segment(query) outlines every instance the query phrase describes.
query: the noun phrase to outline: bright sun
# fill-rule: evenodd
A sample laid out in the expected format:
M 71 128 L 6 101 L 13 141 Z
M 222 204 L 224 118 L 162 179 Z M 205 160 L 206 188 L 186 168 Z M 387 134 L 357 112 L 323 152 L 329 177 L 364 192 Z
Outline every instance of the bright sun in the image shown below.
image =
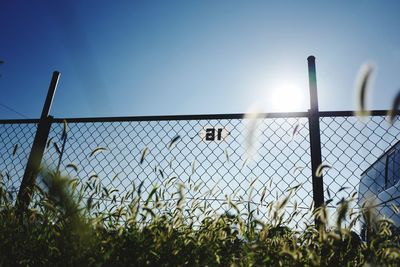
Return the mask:
M 269 96 L 269 100 L 271 107 L 273 111 L 282 112 L 302 111 L 306 111 L 306 107 L 305 103 L 306 99 L 306 91 L 301 89 L 300 87 L 294 84 L 288 83 L 283 83 L 273 88 L 275 89 L 271 92 Z

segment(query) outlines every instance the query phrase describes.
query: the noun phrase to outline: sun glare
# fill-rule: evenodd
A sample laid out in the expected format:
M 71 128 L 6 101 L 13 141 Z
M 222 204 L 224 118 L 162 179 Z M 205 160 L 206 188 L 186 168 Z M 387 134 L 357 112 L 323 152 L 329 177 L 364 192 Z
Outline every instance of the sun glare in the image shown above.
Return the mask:
M 278 86 L 274 87 L 273 91 L 271 91 L 269 101 L 271 105 L 272 110 L 278 112 L 306 111 L 306 102 L 305 104 L 306 99 L 305 95 L 306 91 L 302 90 L 298 85 L 287 83 L 285 83 Z

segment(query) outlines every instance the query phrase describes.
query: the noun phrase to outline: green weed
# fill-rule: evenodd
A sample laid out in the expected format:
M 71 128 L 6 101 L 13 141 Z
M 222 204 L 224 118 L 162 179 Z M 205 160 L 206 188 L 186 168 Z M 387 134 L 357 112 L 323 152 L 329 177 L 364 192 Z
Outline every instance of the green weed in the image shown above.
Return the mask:
M 400 242 L 392 230 L 390 221 L 376 218 L 371 208 L 365 208 L 362 214 L 370 227 L 371 239 L 366 243 L 362 243 L 351 227 L 344 227 L 343 223 L 349 214 L 349 200 L 342 201 L 337 210 L 338 216 L 334 227 L 328 228 L 329 217 L 324 206 L 312 212 L 312 216 L 323 223 L 318 226 L 310 225 L 300 232 L 286 226 L 289 220 L 285 221 L 282 214 L 294 188 L 288 190 L 289 194 L 281 200 L 271 204 L 271 215 L 268 223 L 260 221 L 251 216 L 243 216 L 234 202 L 228 197 L 226 202 L 236 213 L 216 214 L 210 207 L 199 201 L 188 206 L 185 201 L 185 184 L 177 184 L 177 197 L 173 204 L 167 199 L 162 199 L 163 189 L 155 186 L 144 200 L 142 190 L 143 183 L 118 200 L 115 196 L 117 189 L 103 187 L 96 175 L 91 175 L 85 183 L 61 175 L 57 172 L 42 171 L 40 177 L 46 185 L 42 188 L 36 186 L 34 200 L 27 212 L 19 217 L 8 192 L 2 186 L 0 192 L 0 266 L 191 266 L 363 266 L 367 264 L 383 266 L 398 266 L 400 262 Z M 101 200 L 109 199 L 109 205 L 102 206 Z M 254 214 L 255 210 L 248 210 L 248 215 Z M 195 222 L 201 217 L 201 223 Z

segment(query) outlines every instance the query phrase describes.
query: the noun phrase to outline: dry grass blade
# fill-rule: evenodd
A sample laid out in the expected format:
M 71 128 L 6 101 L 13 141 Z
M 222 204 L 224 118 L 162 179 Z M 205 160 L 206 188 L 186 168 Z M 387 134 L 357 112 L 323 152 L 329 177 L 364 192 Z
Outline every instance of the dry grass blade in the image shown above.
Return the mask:
M 238 207 L 236 207 L 238 206 L 234 204 L 231 200 L 230 198 L 228 201 L 228 204 L 238 213 L 236 214 L 240 214 L 240 211 Z
M 152 218 L 156 217 L 156 215 L 152 209 L 145 207 L 142 208 L 142 209 L 147 212 L 147 213 L 151 215 L 151 217 L 154 217 Z
M 138 196 L 140 196 L 142 191 L 141 192 L 144 182 L 145 181 L 142 181 L 139 186 L 137 192 L 138 192 Z
M 260 108 L 256 106 L 252 106 L 246 113 L 244 117 L 245 126 L 244 133 L 244 145 L 246 156 L 246 161 L 252 159 L 255 155 L 257 151 L 256 145 L 257 135 L 257 129 L 259 128 L 260 120 L 263 116 Z
M 151 200 L 153 196 L 156 192 L 158 189 L 158 187 L 154 186 L 152 190 L 148 196 L 147 200 L 146 200 L 144 205 L 146 208 L 148 204 Z
M 90 181 L 91 179 L 98 178 L 98 175 L 97 174 L 93 174 L 89 176 L 88 180 Z
M 52 142 L 53 137 L 52 139 L 52 137 L 50 138 L 49 139 L 47 142 L 46 148 L 50 148 L 49 147 Z
M 400 104 L 400 91 L 399 91 L 393 101 L 392 104 L 391 110 L 388 112 L 389 120 L 390 124 L 393 124 L 395 118 L 398 112 Z
M 89 155 L 89 157 L 91 157 L 95 155 L 95 154 L 100 152 L 102 151 L 106 151 L 107 149 L 103 147 L 97 147 L 99 148 L 95 148 Z
M 312 201 L 308 209 L 308 211 L 312 211 L 314 208 L 314 201 Z
M 168 185 L 174 180 L 178 178 L 175 176 L 170 178 L 166 181 L 166 185 Z
M 243 163 L 241 167 L 243 169 L 246 164 L 247 164 L 248 160 L 248 158 L 245 158 L 243 161 Z
M 173 139 L 172 139 L 168 145 L 168 148 L 171 149 L 176 142 L 181 138 L 180 135 L 175 136 Z
M 141 164 L 145 161 L 144 160 L 148 153 L 148 149 L 149 148 L 145 147 L 142 152 L 140 160 L 140 164 Z
M 288 202 L 291 196 L 291 194 L 290 194 L 287 196 L 278 204 L 277 209 L 278 210 L 280 210 L 284 208 Z
M 300 125 L 298 122 L 294 127 L 292 133 L 292 139 L 299 133 Z
M 67 137 L 67 133 L 68 125 L 67 127 L 67 122 L 64 118 L 63 123 L 63 128 L 62 137 L 60 138 L 65 139 Z
M 399 209 L 396 205 L 392 204 L 391 203 L 391 208 L 393 211 L 394 212 L 396 213 L 394 214 L 399 214 Z
M 340 192 L 344 190 L 348 189 L 351 187 L 346 187 L 344 186 L 342 187 L 337 191 Z
M 300 187 L 304 185 L 304 183 L 301 183 L 297 185 L 289 188 L 285 191 L 287 192 L 293 192 L 297 191 Z
M 373 68 L 371 64 L 366 64 L 361 67 L 359 72 L 357 85 L 358 93 L 358 116 L 365 116 L 367 115 L 366 104 L 365 105 L 366 100 L 367 90 Z
M 301 173 L 304 168 L 305 167 L 300 166 L 296 166 L 293 170 L 293 174 L 295 174 L 297 172 Z
M 316 208 L 316 210 L 314 212 L 315 218 L 320 220 L 323 224 L 326 224 L 327 223 L 327 219 L 328 217 L 326 208 L 323 206 Z
M 18 144 L 15 144 L 12 154 L 14 157 L 16 155 L 18 147 Z
M 332 168 L 331 167 L 330 165 L 324 164 L 320 164 L 317 169 L 315 173 L 317 177 L 321 177 L 323 173 L 323 170 L 328 169 Z
M 180 183 L 178 183 L 177 186 L 178 186 L 178 190 L 179 198 L 177 202 L 177 208 L 182 207 L 183 201 L 184 203 L 184 191 L 185 185 Z
M 249 187 L 252 187 L 254 184 L 259 178 L 260 177 L 256 177 L 250 184 Z
M 77 172 L 78 172 L 78 168 L 75 164 L 71 163 L 69 164 L 68 165 L 67 163 L 66 168 L 71 168 L 75 170 Z
M 194 159 L 192 162 L 192 175 L 194 175 L 195 171 L 195 165 L 196 161 Z
M 59 155 L 61 155 L 61 151 L 57 144 L 55 143 L 53 143 L 53 145 L 56 151 Z
M 347 201 L 343 201 L 337 210 L 338 215 L 337 216 L 337 223 L 336 221 L 337 226 L 340 230 L 341 227 L 341 223 L 345 220 L 346 215 L 348 212 L 349 206 Z
M 226 162 L 229 163 L 230 161 L 230 160 L 227 148 L 224 150 L 224 151 L 226 159 Z
M 331 198 L 331 194 L 329 186 L 328 185 L 326 190 L 328 195 L 328 198 Z
M 261 205 L 263 201 L 266 193 L 266 188 L 265 186 L 261 195 L 260 202 Z

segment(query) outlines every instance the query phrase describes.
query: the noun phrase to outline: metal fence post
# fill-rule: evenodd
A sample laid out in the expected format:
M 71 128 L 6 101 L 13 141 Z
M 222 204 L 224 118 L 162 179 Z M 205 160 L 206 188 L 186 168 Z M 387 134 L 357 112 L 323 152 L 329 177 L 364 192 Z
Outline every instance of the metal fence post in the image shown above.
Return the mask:
M 322 206 L 324 202 L 323 181 L 323 177 L 316 174 L 317 169 L 321 164 L 322 160 L 321 151 L 320 130 L 319 117 L 319 113 L 318 100 L 317 89 L 316 76 L 315 57 L 310 55 L 307 59 L 308 63 L 309 80 L 310 100 L 310 106 L 308 120 L 309 120 L 310 142 L 311 156 L 312 178 L 313 193 L 314 207 L 317 208 Z M 319 223 L 316 221 L 317 225 Z
M 50 83 L 47 95 L 38 126 L 30 154 L 18 194 L 16 203 L 19 211 L 22 212 L 28 207 L 31 200 L 32 194 L 33 189 L 45 148 L 47 141 L 53 117 L 49 115 L 53 99 L 56 89 L 60 74 L 58 71 L 53 72 L 51 83 Z

